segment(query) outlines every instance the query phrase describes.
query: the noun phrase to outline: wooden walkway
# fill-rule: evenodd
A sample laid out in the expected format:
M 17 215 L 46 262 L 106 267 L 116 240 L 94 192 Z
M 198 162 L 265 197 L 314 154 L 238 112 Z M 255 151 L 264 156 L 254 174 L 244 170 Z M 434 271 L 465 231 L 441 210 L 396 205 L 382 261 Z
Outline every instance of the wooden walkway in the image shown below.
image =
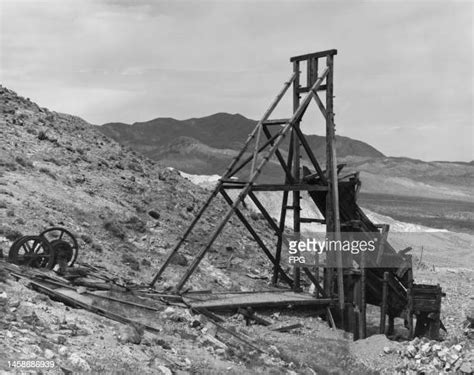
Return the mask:
M 292 291 L 264 291 L 262 292 L 243 292 L 215 294 L 210 293 L 204 294 L 195 293 L 183 295 L 183 300 L 193 308 L 204 308 L 210 310 L 229 310 L 236 309 L 240 307 L 267 308 L 275 307 L 298 306 L 318 306 L 325 307 L 337 301 L 335 299 L 325 298 L 316 299 L 313 295 L 305 293 L 296 293 Z

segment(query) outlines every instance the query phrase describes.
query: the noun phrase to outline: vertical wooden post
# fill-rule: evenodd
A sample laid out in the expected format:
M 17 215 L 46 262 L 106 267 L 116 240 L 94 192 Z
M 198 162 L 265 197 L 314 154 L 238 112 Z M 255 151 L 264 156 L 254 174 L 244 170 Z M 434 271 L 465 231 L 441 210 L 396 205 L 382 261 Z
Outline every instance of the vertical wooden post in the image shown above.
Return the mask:
M 338 185 L 337 168 L 335 144 L 335 135 L 333 105 L 333 84 L 334 66 L 333 55 L 328 55 L 326 59 L 326 63 L 329 70 L 326 81 L 326 144 L 327 162 L 328 184 L 328 191 L 330 206 L 331 222 L 328 228 L 333 234 L 334 240 L 341 241 L 340 228 L 339 202 Z M 337 267 L 337 283 L 339 306 L 342 315 L 345 301 L 344 296 L 343 273 L 343 266 L 342 251 L 337 251 L 335 255 Z
M 360 309 L 360 326 L 359 324 L 360 332 L 360 338 L 364 339 L 367 337 L 366 324 L 366 259 L 365 252 L 361 252 L 361 286 Z
M 298 136 L 296 136 L 295 132 L 292 128 L 293 154 L 293 175 L 294 183 L 297 184 L 300 182 L 300 142 Z M 294 190 L 292 193 L 293 200 L 292 204 L 293 208 L 293 231 L 295 236 L 299 239 L 300 231 L 300 191 Z M 293 64 L 293 73 L 297 75 L 293 83 L 293 112 L 295 112 L 300 105 L 300 95 L 299 91 L 300 87 L 300 63 L 296 60 Z M 295 265 L 293 269 L 294 270 L 293 279 L 294 282 L 293 287 L 296 292 L 300 291 L 300 266 Z M 295 129 L 300 127 L 300 121 L 298 120 L 293 126 Z
M 361 333 L 360 324 L 361 320 L 360 315 L 360 310 L 358 306 L 356 305 L 354 309 L 354 323 L 352 331 L 353 333 L 353 340 L 355 341 L 361 338 Z
M 389 274 L 388 272 L 384 272 L 383 279 L 382 300 L 380 312 L 380 328 L 379 333 L 381 334 L 385 334 L 386 324 L 387 305 L 388 291 L 388 282 Z
M 281 254 L 283 242 L 284 231 L 285 229 L 286 209 L 288 202 L 288 191 L 284 191 L 283 194 L 281 211 L 280 216 L 278 237 L 277 239 L 276 254 L 275 259 L 276 257 L 276 263 L 274 268 L 272 282 L 273 286 L 276 286 L 278 282 L 278 277 L 279 273 L 277 264 L 278 266 L 281 261 Z
M 308 61 L 308 80 L 307 85 L 308 87 L 312 86 L 317 79 L 318 77 L 318 58 L 313 58 L 309 60 Z M 320 278 L 319 273 L 319 253 L 317 252 L 314 257 L 315 261 L 314 273 L 317 280 L 319 283 Z M 315 296 L 317 297 L 318 295 L 317 288 L 316 291 Z
M 408 297 L 408 306 L 407 317 L 408 329 L 409 333 L 408 335 L 409 339 L 412 339 L 414 334 L 413 319 L 413 296 L 412 292 L 413 286 L 413 271 L 412 266 L 413 268 L 412 256 L 410 255 L 406 255 L 408 258 L 410 263 L 410 267 L 407 271 L 408 287 L 407 291 Z

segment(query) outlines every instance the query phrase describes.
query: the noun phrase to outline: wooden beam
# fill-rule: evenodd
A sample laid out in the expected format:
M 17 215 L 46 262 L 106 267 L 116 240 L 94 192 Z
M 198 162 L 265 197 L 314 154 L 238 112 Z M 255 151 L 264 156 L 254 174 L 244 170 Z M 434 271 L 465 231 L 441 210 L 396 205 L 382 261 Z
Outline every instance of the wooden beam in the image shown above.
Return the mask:
M 289 119 L 274 119 L 270 120 L 267 120 L 262 123 L 265 125 L 282 125 L 286 124 L 291 120 Z
M 272 323 L 260 317 L 253 312 L 250 312 L 246 309 L 242 308 L 238 308 L 237 312 L 249 319 L 253 320 L 257 323 L 265 326 L 269 326 L 273 324 Z
M 332 215 L 331 219 L 332 221 L 330 229 L 334 234 L 336 241 L 340 241 L 340 223 L 339 200 L 336 156 L 335 133 L 333 106 L 333 84 L 334 66 L 333 55 L 335 54 L 328 54 L 326 58 L 327 69 L 329 70 L 327 77 L 326 110 L 326 142 L 327 162 L 328 180 L 330 189 L 328 193 L 330 201 L 330 208 Z M 339 306 L 341 313 L 344 309 L 344 305 L 345 301 L 344 296 L 343 273 L 343 266 L 342 251 L 336 252 L 337 274 L 337 279 Z
M 337 54 L 337 50 L 336 49 L 332 49 L 330 50 L 326 50 L 318 52 L 311 53 L 302 55 L 294 56 L 290 58 L 290 62 L 306 60 L 313 58 L 318 58 L 330 56 L 333 56 Z
M 293 148 L 291 157 L 293 161 L 292 172 L 295 183 L 300 183 L 300 142 L 297 136 L 292 136 Z M 292 190 L 292 205 L 294 206 L 293 213 L 293 232 L 299 239 L 300 231 L 300 203 L 301 196 L 299 190 Z M 299 61 L 293 61 L 293 72 L 298 74 L 293 83 L 293 110 L 294 112 L 300 107 L 300 95 L 298 91 L 300 87 L 300 65 Z M 293 287 L 296 292 L 300 292 L 300 270 L 299 266 L 295 264 L 293 267 L 293 279 L 294 283 Z M 293 125 L 293 132 L 300 128 L 300 118 Z
M 326 191 L 328 190 L 327 186 L 316 185 L 304 184 L 290 184 L 286 185 L 282 184 L 256 184 L 258 185 L 252 185 L 251 191 L 256 191 Z M 238 183 L 226 182 L 223 186 L 223 188 L 228 189 L 242 189 L 242 183 Z
M 380 322 L 379 333 L 381 334 L 385 334 L 386 322 L 386 318 L 388 303 L 388 288 L 389 272 L 384 272 L 382 288 L 382 301 L 380 311 Z
M 300 219 L 301 223 L 315 223 L 326 224 L 326 223 L 325 219 L 309 218 L 302 218 Z

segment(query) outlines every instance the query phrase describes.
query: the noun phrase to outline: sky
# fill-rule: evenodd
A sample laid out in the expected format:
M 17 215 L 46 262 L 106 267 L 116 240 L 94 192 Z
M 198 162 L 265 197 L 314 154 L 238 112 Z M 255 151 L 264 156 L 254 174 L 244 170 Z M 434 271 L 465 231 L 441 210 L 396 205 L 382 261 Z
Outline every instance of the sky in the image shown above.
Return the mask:
M 161 117 L 187 118 L 207 116 L 217 112 L 239 113 L 253 119 L 259 119 L 291 73 L 290 56 L 329 49 L 338 49 L 334 70 L 335 88 L 334 108 L 337 134 L 365 141 L 389 156 L 403 156 L 427 160 L 474 160 L 473 110 L 473 23 L 474 1 L 311 1 L 307 0 L 231 1 L 49 0 L 0 0 L 0 83 L 50 109 L 77 115 L 92 123 L 122 122 L 131 123 Z M 315 104 L 302 125 L 306 133 L 324 134 L 324 124 Z M 291 117 L 290 97 L 275 113 L 275 118 Z

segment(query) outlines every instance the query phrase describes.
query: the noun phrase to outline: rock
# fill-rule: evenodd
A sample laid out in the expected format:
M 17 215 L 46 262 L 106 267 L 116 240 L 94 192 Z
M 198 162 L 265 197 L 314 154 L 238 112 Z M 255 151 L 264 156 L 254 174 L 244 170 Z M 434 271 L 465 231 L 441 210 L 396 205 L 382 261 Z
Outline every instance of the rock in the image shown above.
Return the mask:
M 7 292 L 3 292 L 1 293 L 0 294 L 0 312 L 2 312 L 2 314 L 6 313 L 9 307 L 8 304 L 8 297 L 6 293 Z
M 384 353 L 386 354 L 390 354 L 392 351 L 392 349 L 391 348 L 386 346 L 386 347 L 383 348 Z
M 83 294 L 87 292 L 87 288 L 83 286 L 79 286 L 76 290 L 77 293 L 79 294 Z
M 171 259 L 170 263 L 182 266 L 186 266 L 188 265 L 188 261 L 186 257 L 183 255 L 179 253 L 175 253 L 175 254 Z
M 150 210 L 148 213 L 149 216 L 156 220 L 159 220 L 160 218 L 160 214 L 157 212 L 153 210 Z
M 128 253 L 124 253 L 122 256 L 122 263 L 126 264 L 127 265 L 133 270 L 137 271 L 140 269 L 139 262 L 135 257 Z
M 0 269 L 0 282 L 5 283 L 8 278 L 8 272 L 6 270 L 2 269 Z M 0 249 L 1 251 L 1 256 L 0 258 L 3 258 L 3 250 Z
M 131 325 L 121 326 L 119 333 L 119 341 L 124 344 L 126 343 L 130 343 L 135 344 L 137 345 L 141 343 L 143 336 L 144 331 L 143 328 L 138 328 Z
M 406 351 L 409 357 L 414 357 L 416 355 L 417 351 L 416 347 L 413 345 L 411 344 L 407 346 Z
M 449 353 L 451 354 L 448 356 L 447 362 L 452 365 L 453 364 L 460 358 L 459 355 L 453 353 Z
M 47 336 L 50 341 L 52 342 L 60 345 L 64 345 L 66 342 L 66 337 L 61 335 L 53 334 Z
M 20 305 L 16 312 L 17 320 L 25 322 L 26 324 L 33 325 L 38 325 L 41 323 L 40 320 L 33 309 L 30 307 L 24 305 Z
M 460 366 L 459 371 L 462 373 L 468 374 L 472 374 L 474 371 L 474 367 L 471 363 L 467 362 L 465 362 Z
M 474 303 L 472 300 L 465 313 L 467 321 L 469 321 L 471 329 L 472 328 L 474 327 Z
M 141 263 L 143 266 L 147 266 L 147 267 L 151 266 L 151 262 L 150 261 L 146 259 L 142 259 Z
M 431 363 L 437 368 L 439 368 L 443 366 L 443 363 L 437 358 L 435 357 L 433 358 Z
M 444 362 L 446 362 L 448 353 L 449 352 L 447 348 L 444 348 L 438 352 L 438 357 Z
M 44 354 L 45 358 L 49 360 L 55 357 L 55 353 L 51 350 L 49 349 L 45 349 Z
M 151 344 L 153 345 L 157 345 L 161 347 L 166 350 L 171 350 L 172 348 L 165 340 L 158 338 L 154 337 L 152 340 Z
M 430 343 L 426 343 L 421 346 L 420 350 L 424 356 L 425 355 L 427 354 L 431 351 L 431 347 Z
M 161 372 L 161 374 L 166 375 L 173 375 L 172 371 L 168 368 L 162 365 L 160 365 L 159 367 L 158 365 L 158 370 L 162 371 Z
M 59 350 L 58 348 L 58 353 L 62 356 L 66 355 L 68 351 L 68 348 L 67 347 L 63 345 L 64 346 L 60 346 Z
M 80 371 L 87 372 L 91 370 L 91 368 L 87 361 L 83 359 L 79 353 L 75 352 L 70 355 L 68 359 L 72 366 Z

